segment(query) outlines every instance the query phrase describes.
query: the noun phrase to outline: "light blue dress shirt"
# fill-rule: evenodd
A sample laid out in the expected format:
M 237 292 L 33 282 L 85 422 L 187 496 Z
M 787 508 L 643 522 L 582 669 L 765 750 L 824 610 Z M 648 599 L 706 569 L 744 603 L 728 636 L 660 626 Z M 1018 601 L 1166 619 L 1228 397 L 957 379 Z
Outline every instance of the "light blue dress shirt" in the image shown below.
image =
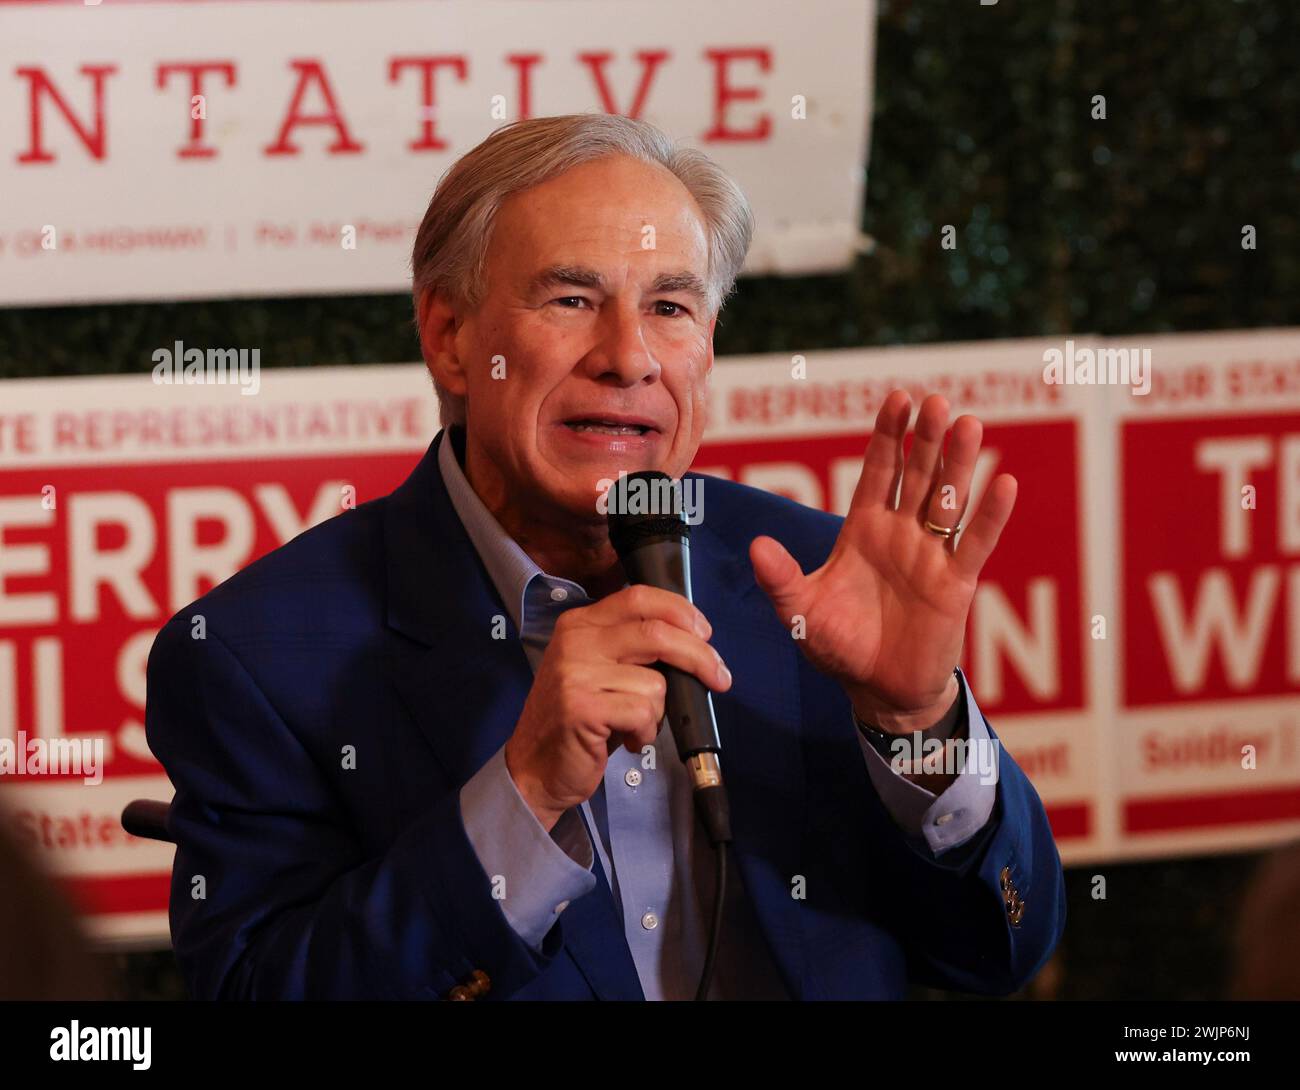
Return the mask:
M 705 955 L 706 925 L 714 895 L 714 854 L 695 817 L 689 778 L 678 756 L 665 718 L 651 752 L 631 753 L 621 746 L 609 758 L 603 784 L 580 808 L 567 811 L 548 833 L 519 794 L 500 749 L 461 789 L 460 806 L 465 831 L 487 875 L 494 880 L 504 915 L 520 937 L 537 949 L 568 903 L 596 888 L 593 859 L 597 854 L 623 920 L 626 938 L 646 999 L 688 999 L 694 996 Z M 449 432 L 439 450 L 439 467 L 451 501 L 519 634 L 528 660 L 536 673 L 560 613 L 593 602 L 579 584 L 543 573 L 485 507 L 464 476 Z M 977 773 L 973 755 L 966 768 L 939 797 L 900 775 L 858 732 L 870 779 L 886 808 L 912 844 L 937 856 L 970 840 L 987 822 L 996 799 L 996 785 Z M 733 865 L 729 874 L 724 932 L 710 998 L 788 998 Z M 959 674 L 970 740 L 987 745 L 991 737 L 964 680 Z

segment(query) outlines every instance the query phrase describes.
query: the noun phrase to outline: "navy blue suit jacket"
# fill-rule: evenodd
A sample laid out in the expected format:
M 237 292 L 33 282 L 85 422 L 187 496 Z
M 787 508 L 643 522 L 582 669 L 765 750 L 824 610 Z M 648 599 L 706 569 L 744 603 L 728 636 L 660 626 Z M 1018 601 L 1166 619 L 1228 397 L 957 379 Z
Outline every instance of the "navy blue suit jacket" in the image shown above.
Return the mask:
M 514 935 L 460 821 L 458 789 L 509 738 L 533 680 L 523 648 L 449 500 L 435 460 L 442 432 L 397 491 L 322 523 L 250 565 L 173 617 L 157 637 L 148 662 L 147 734 L 176 789 L 167 824 L 177 844 L 169 919 L 178 963 L 194 997 L 440 999 L 479 968 L 491 979 L 486 999 L 638 999 L 643 997 L 606 878 L 558 918 L 538 953 Z M 909 844 L 872 789 L 845 696 L 839 686 L 810 667 L 753 578 L 747 547 L 760 532 L 777 536 L 808 571 L 825 561 L 842 520 L 742 485 L 709 478 L 704 521 L 691 534 L 696 601 L 714 626 L 714 644 L 735 675 L 732 690 L 714 699 L 733 816 L 734 858 L 775 964 L 792 998 L 900 998 L 910 980 L 969 992 L 1003 994 L 1021 987 L 1047 958 L 1062 932 L 1065 912 L 1062 869 L 1044 811 L 1032 785 L 1004 752 L 994 813 L 976 838 L 938 857 Z M 508 639 L 493 639 L 493 617 L 505 617 Z M 1024 905 L 1013 926 L 1010 890 Z

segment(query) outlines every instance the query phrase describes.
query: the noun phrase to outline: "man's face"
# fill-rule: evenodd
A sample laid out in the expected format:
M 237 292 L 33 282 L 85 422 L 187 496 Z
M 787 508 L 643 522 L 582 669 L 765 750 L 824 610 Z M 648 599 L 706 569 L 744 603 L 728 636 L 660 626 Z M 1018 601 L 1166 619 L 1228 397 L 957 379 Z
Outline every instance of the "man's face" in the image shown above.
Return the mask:
M 499 210 L 487 256 L 487 295 L 477 311 L 466 316 L 455 338 L 468 404 L 468 443 L 483 454 L 476 485 L 489 503 L 565 512 L 591 521 L 596 518 L 597 481 L 651 468 L 678 478 L 691 464 L 701 439 L 714 324 L 703 294 L 709 265 L 703 217 L 688 190 L 667 170 L 622 155 L 588 163 L 507 199 Z

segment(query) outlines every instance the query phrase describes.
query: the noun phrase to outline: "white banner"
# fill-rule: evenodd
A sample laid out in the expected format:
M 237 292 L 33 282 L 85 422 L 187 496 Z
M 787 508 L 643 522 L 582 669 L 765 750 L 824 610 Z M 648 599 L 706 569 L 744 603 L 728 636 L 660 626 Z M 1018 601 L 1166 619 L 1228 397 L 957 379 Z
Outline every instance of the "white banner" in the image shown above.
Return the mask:
M 500 126 L 523 117 L 603 111 L 639 117 L 711 155 L 738 180 L 752 201 L 759 225 L 745 272 L 790 274 L 841 270 L 858 249 L 867 147 L 874 31 L 874 0 L 710 0 L 379 0 L 129 3 L 3 3 L 0 14 L 0 305 L 406 290 L 413 235 L 438 179 L 453 162 Z

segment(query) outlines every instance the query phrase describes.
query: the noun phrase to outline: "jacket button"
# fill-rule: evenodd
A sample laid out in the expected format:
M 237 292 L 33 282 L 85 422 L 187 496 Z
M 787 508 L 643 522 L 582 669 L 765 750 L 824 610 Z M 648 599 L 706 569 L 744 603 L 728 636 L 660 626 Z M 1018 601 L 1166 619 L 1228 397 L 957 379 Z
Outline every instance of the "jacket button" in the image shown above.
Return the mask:
M 481 970 L 475 969 L 464 983 L 454 986 L 449 992 L 447 997 L 448 1001 L 473 1001 L 485 995 L 490 989 L 490 979 L 486 973 Z

